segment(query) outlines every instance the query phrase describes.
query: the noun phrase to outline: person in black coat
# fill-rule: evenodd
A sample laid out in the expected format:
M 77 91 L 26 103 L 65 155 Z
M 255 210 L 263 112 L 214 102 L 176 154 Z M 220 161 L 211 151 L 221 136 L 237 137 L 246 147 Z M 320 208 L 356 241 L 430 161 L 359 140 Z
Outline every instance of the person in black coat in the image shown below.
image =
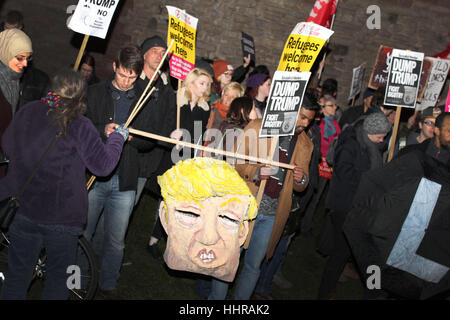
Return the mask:
M 342 228 L 344 222 L 347 214 L 350 211 L 354 195 L 356 194 L 359 182 L 363 173 L 370 170 L 382 167 L 383 163 L 382 154 L 379 148 L 386 135 L 391 129 L 391 124 L 383 113 L 373 113 L 354 125 L 347 128 L 342 132 L 336 147 L 334 162 L 334 169 L 325 206 L 331 210 L 330 215 L 334 231 L 334 249 L 327 261 L 324 270 L 318 294 L 318 299 L 330 299 L 333 295 L 337 281 L 343 270 L 346 263 L 351 256 L 351 252 L 346 239 L 343 233 Z
M 118 298 L 117 287 L 125 244 L 124 240 L 129 221 L 134 205 L 139 173 L 139 163 L 138 152 L 149 150 L 154 144 L 148 139 L 134 135 L 129 138 L 124 147 L 122 155 L 118 165 L 107 178 L 97 178 L 89 194 L 89 207 L 88 220 L 84 236 L 89 240 L 93 239 L 94 247 L 100 257 L 101 265 L 99 286 L 102 294 L 105 298 Z M 112 129 L 127 121 L 139 97 L 136 95 L 135 82 L 142 70 L 143 60 L 140 50 L 136 45 L 122 48 L 113 63 L 114 78 L 88 87 L 88 96 L 86 117 L 90 118 L 104 140 L 110 135 Z M 129 126 L 139 130 L 145 130 L 150 120 L 151 114 L 144 109 L 138 113 Z M 103 241 L 102 249 L 99 245 Z
M 343 228 L 357 263 L 367 284 L 366 297 L 379 299 L 381 294 L 392 297 L 398 296 L 409 299 L 426 299 L 446 291 L 448 296 L 450 285 L 450 246 L 450 165 L 449 158 L 440 157 L 441 153 L 429 152 L 436 148 L 435 141 L 429 139 L 422 143 L 406 147 L 385 167 L 368 172 L 363 175 L 353 202 L 353 206 L 347 217 Z M 450 147 L 450 116 L 447 112 L 447 138 L 440 138 L 444 144 L 439 143 L 441 152 Z M 374 273 L 374 266 L 380 268 Z

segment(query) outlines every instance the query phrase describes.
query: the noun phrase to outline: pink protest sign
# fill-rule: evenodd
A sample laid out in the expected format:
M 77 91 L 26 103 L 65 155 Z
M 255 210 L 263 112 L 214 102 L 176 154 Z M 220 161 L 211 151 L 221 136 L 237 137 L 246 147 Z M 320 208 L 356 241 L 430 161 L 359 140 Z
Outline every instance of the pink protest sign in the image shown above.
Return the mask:
M 198 19 L 175 7 L 167 6 L 168 14 L 169 12 L 168 37 L 168 44 L 174 39 L 174 45 L 170 51 L 171 55 L 170 62 L 170 75 L 183 81 L 187 75 L 195 66 L 195 49 L 196 31 Z

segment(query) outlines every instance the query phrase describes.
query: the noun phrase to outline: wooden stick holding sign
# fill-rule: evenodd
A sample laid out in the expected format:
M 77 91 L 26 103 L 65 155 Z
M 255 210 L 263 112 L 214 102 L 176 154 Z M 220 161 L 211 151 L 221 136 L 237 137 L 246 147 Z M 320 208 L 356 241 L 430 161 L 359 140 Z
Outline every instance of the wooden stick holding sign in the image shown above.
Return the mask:
M 390 162 L 393 157 L 395 148 L 402 107 L 415 108 L 417 99 L 424 58 L 424 53 L 397 49 L 393 48 L 389 70 L 388 77 L 386 84 L 385 95 L 383 105 L 397 106 L 392 137 L 387 161 Z
M 180 127 L 180 115 L 181 111 L 180 110 L 181 108 L 180 103 L 178 97 L 177 100 L 177 110 L 176 127 L 177 131 Z M 182 81 L 179 79 L 178 78 L 178 83 L 177 92 L 181 92 L 180 90 L 182 85 Z
M 84 37 L 83 41 L 78 54 L 73 70 L 76 71 L 78 70 L 80 63 L 86 47 L 89 37 L 89 36 L 87 33 Z
M 391 143 L 389 151 L 388 158 L 387 162 L 390 162 L 392 160 L 396 143 L 395 144 L 396 140 L 399 126 L 401 112 L 402 108 L 398 106 L 396 110 L 396 114 L 395 119 L 393 131 L 391 139 Z
M 267 179 L 263 179 L 260 183 L 256 199 L 259 208 L 260 203 L 262 199 L 267 181 Z M 252 220 L 249 224 L 249 229 L 246 240 L 244 244 L 244 249 L 248 249 L 251 239 L 252 233 L 254 228 L 255 220 Z M 275 150 L 278 144 L 279 136 L 275 136 L 272 140 L 271 143 L 271 149 L 269 155 L 269 159 L 273 159 L 273 156 L 275 152 Z M 291 166 L 293 170 L 295 166 Z
M 129 132 L 136 135 L 139 135 L 153 139 L 178 145 L 200 150 L 210 153 L 220 154 L 228 157 L 257 162 L 265 164 L 284 168 L 294 170 L 295 166 L 262 158 L 244 155 L 242 154 L 225 151 L 221 149 L 217 149 L 209 147 L 206 147 L 199 145 L 170 138 L 131 128 L 129 128 Z

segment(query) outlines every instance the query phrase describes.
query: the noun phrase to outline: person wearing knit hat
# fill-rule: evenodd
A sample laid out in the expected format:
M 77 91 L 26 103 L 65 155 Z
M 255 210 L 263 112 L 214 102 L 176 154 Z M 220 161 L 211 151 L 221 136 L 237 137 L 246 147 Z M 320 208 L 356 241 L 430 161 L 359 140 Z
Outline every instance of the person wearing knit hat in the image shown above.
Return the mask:
M 330 299 L 335 295 L 336 285 L 343 270 L 351 255 L 351 250 L 343 231 L 343 226 L 352 205 L 361 178 L 365 172 L 381 168 L 383 164 L 382 152 L 380 147 L 386 135 L 391 130 L 391 124 L 383 113 L 379 112 L 369 114 L 354 124 L 345 128 L 340 135 L 336 148 L 333 163 L 333 171 L 325 204 L 326 209 L 330 210 L 329 216 L 331 220 L 333 239 L 333 248 L 325 265 L 318 293 L 318 299 Z
M 168 137 L 172 131 L 176 128 L 176 117 L 177 113 L 176 96 L 171 83 L 171 79 L 166 67 L 168 59 L 161 66 L 159 74 L 155 76 L 153 86 L 156 90 L 143 106 L 143 112 L 149 112 L 153 115 L 150 119 L 148 129 L 151 132 L 159 135 Z M 158 144 L 148 152 L 139 152 L 139 174 L 135 201 L 135 205 L 138 203 L 145 187 L 161 198 L 159 187 L 156 180 L 156 176 L 160 175 L 172 166 L 171 156 L 170 158 L 171 149 L 164 145 Z M 142 73 L 136 82 L 137 91 L 140 95 L 145 89 L 152 78 L 162 60 L 167 49 L 167 43 L 160 37 L 156 35 L 144 40 L 141 45 L 141 52 L 144 58 L 144 65 Z M 147 251 L 154 259 L 162 259 L 162 254 L 158 247 L 158 242 L 164 234 L 164 231 L 158 218 L 157 219 L 146 247 Z
M 233 66 L 227 61 L 223 60 L 215 60 L 213 63 L 214 76 L 216 80 L 220 83 L 222 89 L 225 85 L 226 85 L 231 82 L 232 77 L 234 70 Z
M 384 114 L 379 112 L 377 113 L 373 113 L 367 116 L 364 121 L 363 126 L 364 131 L 366 132 L 370 140 L 376 143 L 382 142 L 387 133 L 391 130 L 391 124 Z
M 144 58 L 144 66 L 143 71 L 141 75 L 141 79 L 145 80 L 145 78 L 151 79 L 154 73 L 157 69 L 160 63 L 164 56 L 165 52 L 167 49 L 167 45 L 161 37 L 155 35 L 144 40 L 141 46 L 141 52 Z
M 9 29 L 0 33 L 0 146 L 3 133 L 6 129 L 11 121 L 17 107 L 20 95 L 20 86 L 19 82 L 24 70 L 33 51 L 30 38 L 22 31 L 18 29 Z M 3 165 L 0 169 L 0 179 L 6 173 Z
M 270 93 L 271 79 L 269 75 L 261 73 L 256 74 L 252 75 L 248 78 L 246 82 L 247 86 L 246 92 L 245 94 L 253 99 L 255 103 L 255 106 L 259 112 L 263 116 L 266 105 L 266 100 Z

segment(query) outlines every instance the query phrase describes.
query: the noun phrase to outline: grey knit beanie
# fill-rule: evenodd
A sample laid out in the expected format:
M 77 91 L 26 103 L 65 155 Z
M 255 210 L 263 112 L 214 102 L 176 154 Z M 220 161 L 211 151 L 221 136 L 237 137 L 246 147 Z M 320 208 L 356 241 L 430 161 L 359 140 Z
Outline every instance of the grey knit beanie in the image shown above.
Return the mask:
M 388 133 L 391 129 L 391 124 L 385 115 L 381 112 L 378 112 L 368 115 L 364 121 L 363 126 L 364 131 L 369 134 L 384 134 Z

